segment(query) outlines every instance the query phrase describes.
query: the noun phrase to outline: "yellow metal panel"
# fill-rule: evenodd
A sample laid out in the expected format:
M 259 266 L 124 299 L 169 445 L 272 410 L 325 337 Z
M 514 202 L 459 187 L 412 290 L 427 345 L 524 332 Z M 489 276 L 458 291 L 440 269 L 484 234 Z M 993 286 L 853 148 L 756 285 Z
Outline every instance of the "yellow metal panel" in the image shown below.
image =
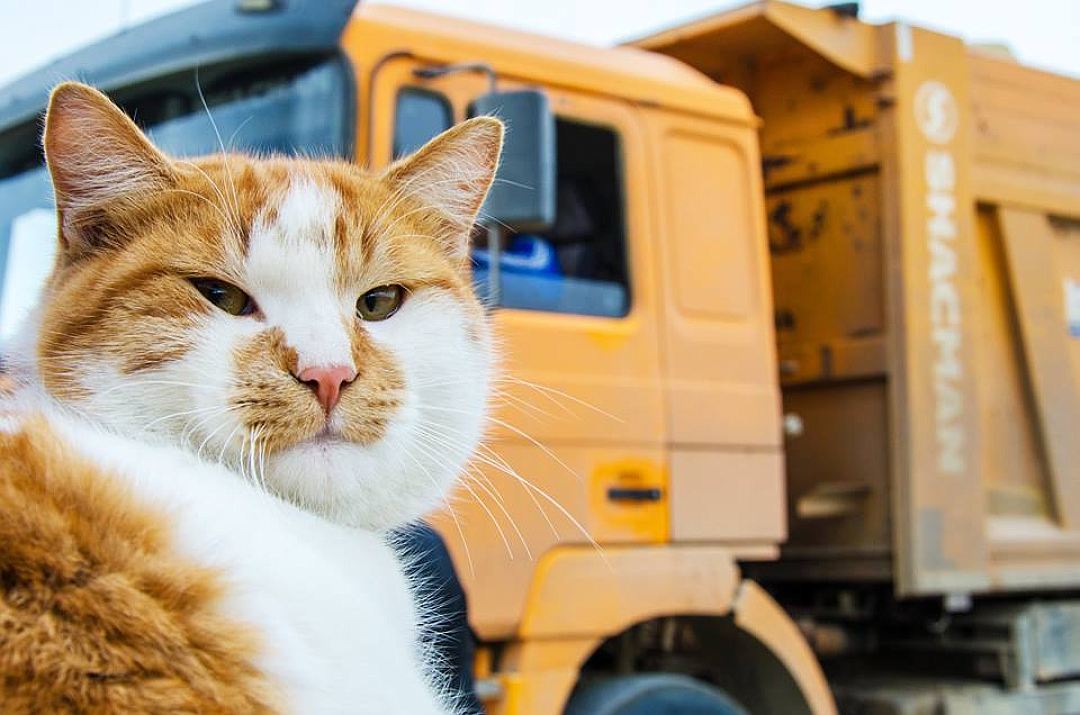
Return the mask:
M 1017 204 L 1074 217 L 1080 215 L 1080 81 L 1021 66 L 1011 61 L 981 56 L 973 52 L 968 55 L 971 80 L 971 99 L 975 134 L 974 153 L 974 179 L 978 199 L 997 203 Z
M 564 547 L 547 554 L 538 565 L 519 633 L 521 639 L 552 639 L 590 635 L 605 637 L 616 634 L 633 624 L 663 615 L 723 615 L 729 611 L 740 578 L 732 551 L 718 546 L 677 546 L 633 547 L 616 546 L 599 552 L 588 547 Z
M 659 171 L 650 178 L 660 209 L 654 238 L 660 253 L 658 296 L 663 313 L 663 366 L 666 378 L 670 442 L 703 446 L 750 445 L 776 448 L 779 443 L 779 403 L 761 198 L 761 181 L 753 134 L 750 130 L 656 111 L 646 111 L 652 156 Z M 717 162 L 725 171 L 707 170 L 695 174 L 684 170 L 683 162 L 694 149 Z M 706 266 L 689 277 L 697 284 L 679 298 L 685 263 L 692 258 Z M 697 309 L 699 302 L 709 296 L 725 302 L 711 313 Z M 714 288 L 702 283 L 710 279 L 723 288 Z M 729 203 L 728 194 L 738 198 Z
M 776 25 L 817 53 L 848 72 L 863 77 L 868 77 L 873 74 L 879 65 L 878 46 L 874 31 L 870 26 L 857 20 L 832 11 L 807 8 L 803 6 L 774 0 L 766 0 L 766 17 Z
M 1076 478 L 1080 464 L 1080 441 L 1076 436 L 1080 423 L 1080 250 L 1079 231 L 1066 224 L 1056 236 L 1048 216 L 1037 212 L 1003 207 L 999 209 L 1002 233 L 1017 307 L 1019 324 L 1035 402 L 1038 408 L 1044 447 L 1049 464 L 1055 514 L 1066 529 L 1080 532 L 1080 482 Z
M 884 327 L 883 259 L 879 210 L 881 198 L 879 180 L 874 173 L 847 178 L 839 178 L 795 188 L 770 192 L 766 200 L 778 339 L 785 382 L 847 377 L 846 367 L 865 375 L 869 366 L 856 363 L 836 365 L 831 352 L 842 352 L 841 343 L 876 343 L 876 373 L 881 375 L 885 368 L 881 344 Z M 803 347 L 815 361 L 807 365 L 792 348 Z M 822 352 L 831 353 L 821 359 Z
M 686 314 L 720 319 L 743 320 L 748 317 L 756 300 L 753 271 L 731 269 L 752 266 L 752 245 L 749 241 L 749 208 L 753 203 L 748 193 L 747 170 L 744 147 L 715 136 L 673 131 L 667 138 L 664 149 L 666 190 L 680 197 L 680 204 L 668 213 L 669 228 L 674 239 L 670 246 L 674 270 L 679 277 L 675 284 L 675 292 L 680 307 Z
M 674 449 L 671 454 L 671 536 L 674 541 L 759 541 L 770 543 L 782 541 L 786 534 L 783 457 L 777 453 L 707 451 Z
M 825 121 L 824 135 L 812 136 L 801 141 L 793 141 L 781 133 L 784 127 L 771 122 L 762 132 L 767 157 L 765 175 L 767 190 L 823 178 L 831 175 L 860 172 L 876 169 L 880 159 L 876 133 L 871 125 L 871 114 L 867 113 L 861 119 L 855 114 L 855 122 L 864 125 L 848 130 L 840 131 L 844 121 L 844 106 L 857 106 L 871 97 L 871 88 L 861 83 L 852 88 L 854 96 L 840 97 L 828 102 L 832 107 Z M 817 102 L 823 98 L 820 92 L 814 98 Z M 800 108 L 796 107 L 790 111 L 797 113 Z M 777 75 L 785 70 L 777 68 Z M 859 102 L 858 95 L 864 99 Z
M 877 66 L 877 47 L 872 29 L 855 19 L 827 10 L 818 10 L 775 0 L 764 0 L 741 8 L 684 25 L 633 41 L 636 46 L 679 57 L 691 65 L 713 69 L 718 57 L 758 57 L 771 44 L 780 44 L 782 35 L 805 45 L 814 52 L 823 56 L 848 72 L 864 76 L 870 75 Z M 724 48 L 724 54 L 717 53 L 716 48 Z
M 785 389 L 785 411 L 799 417 L 802 433 L 786 438 L 786 454 L 791 532 L 783 553 L 838 557 L 855 554 L 887 557 L 891 548 L 891 532 L 887 390 L 885 380 L 844 381 L 813 384 Z
M 978 321 L 979 335 L 976 367 L 979 393 L 982 478 L 985 490 L 988 517 L 1026 517 L 1048 519 L 1050 515 L 1047 475 L 1039 426 L 1029 387 L 1029 378 L 1013 291 L 996 209 L 985 205 L 978 212 L 978 309 L 973 316 Z
M 976 304 L 974 199 L 971 188 L 968 78 L 965 47 L 959 40 L 902 25 L 881 28 L 894 53 L 893 105 L 881 145 L 897 147 L 896 161 L 886 161 L 884 194 L 896 198 L 886 222 L 891 350 L 890 371 L 894 493 L 895 564 L 897 588 L 904 594 L 981 590 L 988 585 L 988 553 L 978 443 L 978 409 L 973 360 L 977 330 L 972 311 Z

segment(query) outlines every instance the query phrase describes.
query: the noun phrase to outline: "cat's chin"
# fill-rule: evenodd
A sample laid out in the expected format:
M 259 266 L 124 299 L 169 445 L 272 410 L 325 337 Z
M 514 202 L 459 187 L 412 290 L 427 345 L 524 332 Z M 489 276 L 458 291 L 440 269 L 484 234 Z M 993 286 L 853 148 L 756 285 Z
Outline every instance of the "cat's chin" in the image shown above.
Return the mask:
M 283 498 L 304 509 L 343 525 L 377 531 L 391 530 L 416 520 L 436 507 L 452 485 L 456 471 L 445 470 L 445 474 L 432 474 L 430 467 L 417 463 L 413 469 L 403 466 L 400 454 L 394 455 L 395 447 L 382 440 L 372 445 L 361 445 L 329 433 L 321 433 L 267 458 L 264 476 L 269 488 Z

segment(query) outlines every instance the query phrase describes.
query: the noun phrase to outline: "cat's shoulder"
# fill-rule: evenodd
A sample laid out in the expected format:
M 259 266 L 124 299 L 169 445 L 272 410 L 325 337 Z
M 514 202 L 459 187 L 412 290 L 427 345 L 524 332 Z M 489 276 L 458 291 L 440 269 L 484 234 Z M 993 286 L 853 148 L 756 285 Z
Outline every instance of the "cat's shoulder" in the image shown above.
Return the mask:
M 172 543 L 167 516 L 141 500 L 124 483 L 105 474 L 101 467 L 74 450 L 44 415 L 9 410 L 0 416 L 0 616 L 4 623 L 0 646 L 0 677 L 5 683 L 5 707 L 14 712 L 40 712 L 71 708 L 80 711 L 146 711 L 268 712 L 276 709 L 274 696 L 255 664 L 259 639 L 250 629 L 220 613 L 225 585 L 215 571 L 180 555 Z
M 273 708 L 277 695 L 299 712 L 339 712 L 350 702 L 371 701 L 373 712 L 387 712 L 404 691 L 419 699 L 407 712 L 435 712 L 427 687 L 416 679 L 415 614 L 404 569 L 379 535 L 338 526 L 273 497 L 231 472 L 178 448 L 145 443 L 111 433 L 59 411 L 0 410 L 0 623 L 0 681 L 13 685 L 4 691 L 5 707 L 22 697 L 27 711 L 43 711 L 38 705 L 81 698 L 78 710 L 252 712 Z M 381 653 L 380 663 L 371 663 L 371 652 Z

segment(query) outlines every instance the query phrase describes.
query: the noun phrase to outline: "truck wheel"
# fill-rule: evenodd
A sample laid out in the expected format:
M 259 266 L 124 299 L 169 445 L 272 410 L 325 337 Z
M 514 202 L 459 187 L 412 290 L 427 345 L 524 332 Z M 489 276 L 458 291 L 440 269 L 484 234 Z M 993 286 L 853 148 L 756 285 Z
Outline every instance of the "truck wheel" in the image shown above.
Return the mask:
M 748 715 L 747 711 L 720 690 L 687 676 L 674 674 L 641 674 L 598 679 L 579 686 L 567 706 L 564 715 Z

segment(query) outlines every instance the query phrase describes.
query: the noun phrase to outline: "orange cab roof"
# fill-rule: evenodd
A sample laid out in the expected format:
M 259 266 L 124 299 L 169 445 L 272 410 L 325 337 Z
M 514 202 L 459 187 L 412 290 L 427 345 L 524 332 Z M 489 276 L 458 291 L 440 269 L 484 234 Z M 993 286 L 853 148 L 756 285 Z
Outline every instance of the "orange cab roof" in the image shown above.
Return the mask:
M 672 58 L 630 47 L 601 48 L 478 22 L 392 6 L 361 2 L 351 22 L 369 26 L 375 36 L 393 38 L 392 45 L 397 48 L 424 47 L 441 54 L 440 59 L 449 62 L 482 60 L 490 63 L 500 74 L 525 78 L 556 86 L 594 93 L 613 94 L 642 102 L 699 114 L 754 121 L 753 112 L 747 99 L 740 91 L 718 85 L 700 72 Z

